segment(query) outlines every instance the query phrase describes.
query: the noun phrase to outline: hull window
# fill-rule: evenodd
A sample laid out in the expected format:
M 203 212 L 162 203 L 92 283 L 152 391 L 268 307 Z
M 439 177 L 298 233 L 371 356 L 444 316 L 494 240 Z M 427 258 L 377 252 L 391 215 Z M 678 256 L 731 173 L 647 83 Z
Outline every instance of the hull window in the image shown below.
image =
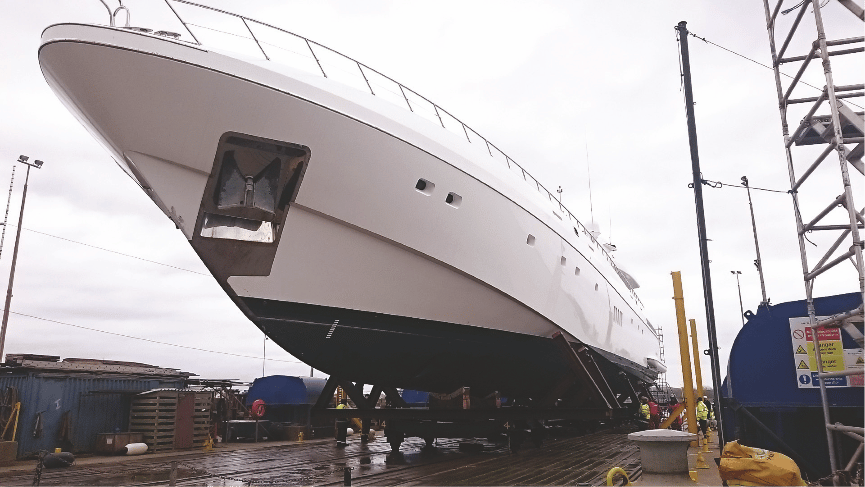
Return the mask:
M 560 261 L 562 266 L 565 266 L 567 261 L 567 258 L 564 256 L 562 256 Z
M 579 267 L 575 267 L 575 275 L 578 276 L 579 276 L 581 271 Z
M 426 195 L 431 195 L 435 187 L 435 184 L 431 182 L 424 179 L 419 179 L 416 184 L 415 189 L 420 192 Z
M 535 238 L 533 235 L 529 234 L 526 241 L 527 245 L 532 246 L 534 246 L 535 242 Z
M 452 207 L 457 208 L 461 205 L 462 199 L 460 195 L 450 192 L 447 196 L 445 202 Z

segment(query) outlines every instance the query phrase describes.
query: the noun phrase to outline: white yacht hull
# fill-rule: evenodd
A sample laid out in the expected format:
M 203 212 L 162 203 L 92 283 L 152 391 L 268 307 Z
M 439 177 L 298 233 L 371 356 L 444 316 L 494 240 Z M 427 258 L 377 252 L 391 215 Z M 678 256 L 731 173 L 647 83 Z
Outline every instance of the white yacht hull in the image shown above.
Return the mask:
M 550 336 L 559 330 L 572 342 L 581 342 L 643 381 L 651 381 L 655 372 L 647 366 L 647 359 L 659 359 L 659 340 L 642 315 L 638 301 L 624 284 L 600 246 L 544 194 L 537 193 L 501 161 L 455 135 L 381 99 L 313 75 L 206 51 L 198 46 L 115 28 L 64 24 L 46 28 L 39 57 L 46 79 L 57 94 L 177 225 L 230 296 L 264 332 L 297 357 L 323 371 L 357 381 L 445 392 L 463 386 L 529 396 L 550 387 L 567 370 L 562 358 L 537 356 L 555 354 Z M 292 152 L 295 181 L 280 175 L 287 204 L 273 217 L 274 242 L 237 242 L 231 238 L 216 238 L 206 228 L 220 206 L 226 152 L 239 140 Z M 226 209 L 233 219 L 247 209 Z

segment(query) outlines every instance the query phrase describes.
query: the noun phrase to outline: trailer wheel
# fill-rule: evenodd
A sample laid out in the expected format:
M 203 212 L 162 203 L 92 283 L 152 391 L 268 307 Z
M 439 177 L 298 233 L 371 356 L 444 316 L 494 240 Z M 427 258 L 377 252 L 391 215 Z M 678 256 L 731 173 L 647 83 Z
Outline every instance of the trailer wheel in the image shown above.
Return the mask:
M 432 437 L 427 437 L 425 438 L 424 439 L 426 448 L 434 448 L 434 443 L 436 438 Z

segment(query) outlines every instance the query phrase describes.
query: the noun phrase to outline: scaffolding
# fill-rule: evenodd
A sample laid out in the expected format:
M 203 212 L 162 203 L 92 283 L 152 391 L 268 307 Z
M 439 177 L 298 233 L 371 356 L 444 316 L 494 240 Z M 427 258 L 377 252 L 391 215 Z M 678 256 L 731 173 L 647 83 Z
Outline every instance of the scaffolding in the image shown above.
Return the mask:
M 667 375 L 665 370 L 664 372 L 660 373 L 655 381 L 650 388 L 650 393 L 652 394 L 656 401 L 668 402 L 672 394 L 672 389 L 667 380 Z M 663 327 L 659 324 L 656 328 L 659 339 L 659 356 L 661 363 L 666 366 Z
M 863 452 L 863 428 L 842 425 L 831 421 L 826 379 L 842 377 L 862 383 L 862 370 L 825 372 L 821 352 L 819 328 L 843 328 L 862 345 L 862 335 L 854 324 L 862 321 L 863 311 L 862 303 L 858 308 L 827 318 L 817 318 L 813 300 L 816 279 L 828 271 L 849 262 L 854 265 L 859 293 L 865 298 L 865 275 L 863 271 L 863 245 L 860 232 L 863 228 L 865 208 L 858 210 L 854 203 L 855 187 L 861 187 L 865 173 L 862 162 L 865 126 L 860 99 L 865 93 L 864 84 L 836 84 L 835 77 L 855 76 L 861 80 L 865 39 L 861 36 L 827 40 L 823 16 L 840 31 L 862 32 L 863 9 L 852 0 L 840 0 L 822 5 L 820 0 L 808 0 L 782 11 L 783 0 L 764 0 L 764 5 L 780 113 L 806 295 L 807 307 L 814 344 L 816 368 L 828 443 L 829 461 L 835 486 L 852 472 Z M 840 459 L 835 434 L 843 434 L 858 440 L 860 444 L 846 466 Z M 816 87 L 805 82 L 816 69 L 808 70 L 809 64 L 821 60 L 824 86 L 818 96 L 801 96 L 802 92 Z M 815 38 L 804 32 L 796 36 L 803 18 L 810 13 L 814 17 Z M 821 194 L 832 186 L 825 181 L 836 182 L 839 169 L 843 191 L 838 197 Z M 783 33 L 781 49 L 776 51 L 776 26 Z M 787 120 L 799 114 L 803 116 L 791 131 Z M 833 270 L 834 277 L 849 275 L 849 268 Z M 835 170 L 831 168 L 832 152 L 837 153 L 839 163 Z M 799 205 L 807 194 L 807 204 L 823 201 L 814 208 Z M 809 267 L 809 253 L 819 256 L 816 265 Z M 788 66 L 797 71 L 793 77 L 781 71 Z M 782 29 L 779 24 L 787 13 L 793 14 Z M 789 55 L 787 50 L 801 49 L 804 55 Z M 816 214 L 806 222 L 801 213 Z M 803 163 L 794 163 L 793 150 Z M 830 58 L 837 64 L 835 74 Z

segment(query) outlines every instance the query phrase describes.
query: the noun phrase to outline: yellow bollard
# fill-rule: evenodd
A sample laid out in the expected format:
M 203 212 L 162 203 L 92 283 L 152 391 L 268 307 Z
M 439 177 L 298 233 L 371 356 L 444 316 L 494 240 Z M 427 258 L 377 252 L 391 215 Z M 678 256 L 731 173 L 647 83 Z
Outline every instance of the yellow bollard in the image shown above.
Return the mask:
M 304 440 L 304 434 L 302 431 L 298 433 L 297 441 L 299 442 L 303 442 Z
M 212 451 L 213 449 L 213 442 L 212 438 L 208 436 L 204 443 L 203 448 L 204 451 Z
M 628 478 L 627 474 L 622 468 L 618 467 L 613 467 L 608 473 L 606 477 L 606 485 L 611 486 L 616 485 L 617 478 L 624 478 L 625 482 L 623 485 L 628 486 L 632 485 Z
M 697 457 L 696 468 L 699 469 L 708 469 L 710 468 L 706 463 L 702 452 L 698 452 Z

